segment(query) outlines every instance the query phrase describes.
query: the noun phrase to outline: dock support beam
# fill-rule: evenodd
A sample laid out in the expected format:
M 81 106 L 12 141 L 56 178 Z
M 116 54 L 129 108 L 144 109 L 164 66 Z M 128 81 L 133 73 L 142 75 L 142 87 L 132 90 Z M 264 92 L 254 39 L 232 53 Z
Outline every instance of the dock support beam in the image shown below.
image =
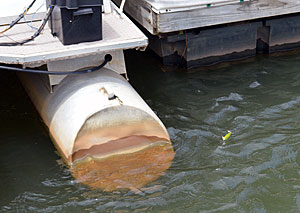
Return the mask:
M 291 50 L 300 49 L 300 14 L 296 14 L 298 15 L 295 15 L 284 17 L 277 18 L 269 20 L 266 21 L 266 25 L 270 28 L 269 52 L 269 53 L 273 53 L 281 51 L 286 51 Z
M 156 36 L 148 34 L 150 42 L 149 47 L 162 59 L 164 66 L 178 66 L 187 68 L 187 69 L 200 66 L 208 66 L 227 61 L 234 61 L 251 57 L 263 53 L 272 53 L 291 50 L 300 49 L 300 14 L 296 14 L 287 16 L 263 19 L 252 21 L 235 23 L 194 29 L 164 34 L 160 34 Z

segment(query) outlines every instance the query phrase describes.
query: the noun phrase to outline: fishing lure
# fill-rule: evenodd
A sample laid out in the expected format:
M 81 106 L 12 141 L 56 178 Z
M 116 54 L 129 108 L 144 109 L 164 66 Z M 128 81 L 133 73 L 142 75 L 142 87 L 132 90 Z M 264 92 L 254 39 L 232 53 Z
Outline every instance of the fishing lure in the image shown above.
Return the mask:
M 228 133 L 224 136 L 222 136 L 222 140 L 224 141 L 228 139 L 229 139 L 229 138 L 231 135 L 232 134 L 231 131 L 228 130 Z

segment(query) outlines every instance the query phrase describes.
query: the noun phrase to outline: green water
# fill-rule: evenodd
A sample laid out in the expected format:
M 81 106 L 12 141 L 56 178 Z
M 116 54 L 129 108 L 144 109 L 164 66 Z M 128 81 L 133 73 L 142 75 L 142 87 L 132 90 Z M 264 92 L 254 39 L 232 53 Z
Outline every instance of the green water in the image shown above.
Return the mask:
M 63 166 L 49 138 L 45 127 L 14 74 L 1 71 L 0 92 L 0 211 L 5 212 L 164 212 L 300 212 L 300 157 L 299 153 L 300 139 L 300 54 L 275 57 L 258 57 L 248 62 L 200 72 L 163 72 L 157 60 L 147 53 L 127 52 L 126 57 L 130 82 L 166 125 L 172 140 L 176 154 L 172 166 L 163 177 L 147 185 L 149 189 L 138 195 L 130 191 L 122 191 L 111 193 L 90 190 L 86 187 L 75 182 L 67 168 Z M 230 129 L 233 134 L 224 146 L 221 138 Z

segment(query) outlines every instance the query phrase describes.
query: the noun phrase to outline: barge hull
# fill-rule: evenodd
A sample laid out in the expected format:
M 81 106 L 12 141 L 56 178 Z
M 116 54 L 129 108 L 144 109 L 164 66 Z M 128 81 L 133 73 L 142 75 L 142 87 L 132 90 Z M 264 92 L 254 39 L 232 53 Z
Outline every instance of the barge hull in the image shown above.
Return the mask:
M 221 62 L 234 61 L 252 57 L 259 53 L 272 53 L 290 50 L 300 49 L 300 2 L 289 0 L 268 0 L 246 1 L 224 0 L 217 0 L 212 4 L 207 1 L 198 2 L 186 0 L 173 1 L 127 0 L 124 9 L 134 19 L 149 38 L 149 47 L 153 51 L 161 58 L 164 66 L 178 66 L 186 68 L 215 65 Z M 121 0 L 115 0 L 117 4 Z

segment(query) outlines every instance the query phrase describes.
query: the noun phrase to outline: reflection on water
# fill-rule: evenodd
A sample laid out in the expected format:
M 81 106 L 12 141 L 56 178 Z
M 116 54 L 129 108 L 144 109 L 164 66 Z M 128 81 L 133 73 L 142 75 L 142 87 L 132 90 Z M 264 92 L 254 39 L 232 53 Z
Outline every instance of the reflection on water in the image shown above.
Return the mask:
M 159 116 L 168 129 L 174 148 L 175 156 L 171 166 L 157 180 L 152 175 L 152 170 L 146 171 L 148 167 L 136 170 L 123 163 L 122 158 L 135 161 L 137 157 L 155 165 L 150 156 L 162 151 L 156 147 L 131 155 L 108 158 L 103 161 L 91 161 L 90 167 L 78 166 L 78 174 L 86 179 L 78 179 L 100 189 L 94 190 L 84 184 L 78 183 L 67 168 L 57 163 L 59 159 L 40 120 L 13 74 L 4 73 L 0 81 L 0 181 L 0 211 L 9 212 L 153 212 L 299 212 L 300 208 L 300 76 L 300 55 L 289 55 L 277 57 L 258 57 L 250 62 L 199 72 L 161 72 L 160 67 L 148 53 L 127 52 L 126 59 L 130 81 L 139 93 Z M 233 133 L 224 146 L 221 138 L 228 129 Z M 118 190 L 110 192 L 113 188 L 129 188 L 133 182 L 126 180 L 130 174 L 136 188 Z M 117 171 L 114 176 L 121 176 L 114 179 L 112 174 L 103 174 L 98 168 Z M 169 164 L 159 164 L 158 168 L 164 170 Z M 96 181 L 88 181 L 95 176 L 104 177 Z M 130 166 L 148 165 L 138 161 Z M 172 156 L 170 149 L 166 149 L 167 156 Z M 144 186 L 143 180 L 152 180 Z M 169 159 L 159 159 L 164 162 Z M 135 176 L 142 174 L 142 178 Z
M 129 189 L 133 191 L 137 191 L 152 181 L 153 181 L 160 177 L 171 165 L 174 156 L 174 152 L 171 143 L 167 141 L 156 141 L 158 142 L 153 142 L 144 149 L 133 152 L 128 152 L 131 150 L 121 150 L 125 153 L 119 153 L 103 158 L 99 156 L 100 159 L 91 158 L 83 162 L 77 162 L 73 167 L 71 171 L 73 175 L 79 183 L 83 183 L 89 186 L 93 189 L 101 189 L 104 191 L 111 191 L 123 189 Z M 127 138 L 127 140 L 137 140 L 141 141 L 148 140 L 152 140 L 145 137 L 134 137 L 133 139 Z

